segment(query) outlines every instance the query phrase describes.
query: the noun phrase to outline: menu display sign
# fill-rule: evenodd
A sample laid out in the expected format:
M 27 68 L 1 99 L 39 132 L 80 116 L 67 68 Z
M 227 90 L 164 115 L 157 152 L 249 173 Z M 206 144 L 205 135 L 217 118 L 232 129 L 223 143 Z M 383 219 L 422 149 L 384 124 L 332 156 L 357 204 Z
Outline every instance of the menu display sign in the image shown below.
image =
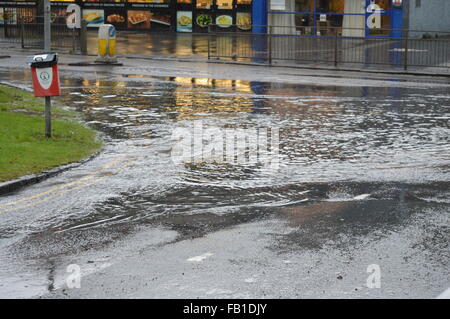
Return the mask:
M 127 22 L 126 18 L 126 14 L 127 13 L 122 10 L 114 9 L 105 9 L 105 19 L 106 23 L 111 24 L 113 24 L 116 28 L 117 29 L 121 29 L 126 28 L 127 24 L 125 23 Z
M 197 8 L 200 9 L 211 9 L 212 1 L 213 0 L 197 0 L 196 5 Z
M 156 29 L 183 32 L 192 32 L 195 24 L 195 32 L 206 32 L 209 25 L 216 24 L 219 30 L 225 30 L 242 31 L 251 30 L 252 17 L 251 8 L 252 0 L 148 0 L 51 0 L 52 11 L 51 19 L 54 24 L 65 23 L 67 6 L 74 3 L 78 3 L 82 10 L 82 19 L 86 20 L 89 28 L 97 27 L 105 23 L 113 24 L 118 30 L 135 29 Z M 16 24 L 26 20 L 21 13 L 26 9 L 35 10 L 27 15 L 36 17 L 37 1 L 19 0 L 0 0 L 0 24 Z M 232 26 L 236 24 L 236 29 Z
M 180 32 L 192 32 L 192 12 L 190 11 L 178 11 L 177 14 L 177 31 Z
M 15 25 L 17 24 L 17 12 L 16 8 L 3 8 L 3 10 L 2 19 L 3 23 L 0 22 L 0 24 L 4 24 Z
M 83 12 L 82 18 L 87 21 L 87 27 L 98 27 L 102 24 L 104 23 L 104 10 L 90 9 L 84 9 Z
M 128 16 L 127 20 L 127 24 L 128 28 L 137 29 L 148 29 L 150 28 L 151 20 L 151 13 L 150 11 L 140 10 L 128 10 L 127 15 Z
M 217 0 L 217 3 L 218 9 L 226 9 L 230 10 L 233 9 L 233 1 L 231 0 Z
M 252 26 L 252 23 L 251 14 L 247 12 L 238 12 L 236 17 L 237 21 L 237 25 L 238 29 L 245 31 L 251 30 Z
M 36 4 L 36 2 L 34 1 L 22 1 L 18 2 L 8 1 L 1 1 L 0 4 L 2 6 L 14 6 L 18 7 L 27 6 L 35 6 Z

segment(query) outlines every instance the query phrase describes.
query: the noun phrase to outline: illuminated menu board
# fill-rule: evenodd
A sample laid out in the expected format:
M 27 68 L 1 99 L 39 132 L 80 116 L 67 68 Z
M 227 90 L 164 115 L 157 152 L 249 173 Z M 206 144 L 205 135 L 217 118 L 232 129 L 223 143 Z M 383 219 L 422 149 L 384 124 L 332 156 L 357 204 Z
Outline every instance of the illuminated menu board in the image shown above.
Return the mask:
M 197 8 L 200 9 L 210 9 L 212 4 L 212 0 L 197 0 L 196 5 Z
M 218 9 L 232 9 L 233 7 L 233 1 L 231 0 L 217 0 L 217 3 Z

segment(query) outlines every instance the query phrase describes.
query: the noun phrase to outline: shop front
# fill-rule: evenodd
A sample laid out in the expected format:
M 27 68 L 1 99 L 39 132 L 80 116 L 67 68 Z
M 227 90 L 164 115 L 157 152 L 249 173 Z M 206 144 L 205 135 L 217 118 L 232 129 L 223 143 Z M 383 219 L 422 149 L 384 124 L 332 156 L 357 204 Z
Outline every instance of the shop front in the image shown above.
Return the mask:
M 110 23 L 120 30 L 165 31 L 190 32 L 208 32 L 208 25 L 216 25 L 216 31 L 252 32 L 252 10 L 253 0 L 74 0 L 57 0 L 51 1 L 52 11 L 52 22 L 63 21 L 66 16 L 66 7 L 73 2 L 81 7 L 83 17 L 87 22 L 88 28 L 95 28 L 104 23 Z M 20 12 L 25 11 L 20 9 L 26 8 L 31 16 L 36 15 L 39 0 L 34 1 L 0 0 L 0 23 L 4 23 L 5 16 L 12 23 L 16 23 Z
M 51 1 L 53 22 L 65 20 L 67 6 L 72 3 L 78 4 L 82 9 L 83 18 L 87 21 L 89 28 L 95 28 L 104 23 L 110 23 L 120 30 L 194 32 L 198 33 L 207 32 L 210 25 L 215 25 L 214 30 L 218 32 L 223 31 L 267 33 L 266 25 L 271 25 L 271 32 L 319 36 L 336 35 L 359 37 L 384 36 L 399 37 L 401 33 L 389 29 L 401 29 L 403 25 L 403 1 L 399 0 L 74 0 Z M 22 17 L 31 17 L 39 13 L 37 6 L 42 0 L 29 1 L 23 0 L 0 0 L 0 24 L 7 22 L 14 24 Z
M 397 36 L 398 32 L 390 30 L 402 28 L 403 10 L 401 2 L 393 0 L 271 0 L 271 4 L 269 14 L 269 22 L 275 29 L 279 27 L 279 32 L 295 34 L 313 35 L 315 36 L 338 35 L 356 37 L 387 36 Z

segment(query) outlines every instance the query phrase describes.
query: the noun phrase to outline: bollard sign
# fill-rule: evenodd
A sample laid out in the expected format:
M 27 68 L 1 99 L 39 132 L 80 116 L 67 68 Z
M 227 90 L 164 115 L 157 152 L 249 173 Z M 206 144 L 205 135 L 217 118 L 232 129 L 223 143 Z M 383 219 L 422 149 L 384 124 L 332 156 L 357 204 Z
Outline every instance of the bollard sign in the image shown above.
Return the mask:
M 401 0 L 393 0 L 392 4 L 393 4 L 394 7 L 401 8 L 403 3 L 403 1 Z
M 71 4 L 67 6 L 66 12 L 71 14 L 66 18 L 66 23 L 68 28 L 71 29 L 77 28 L 77 29 L 81 28 L 81 9 L 79 5 L 75 4 Z
M 28 57 L 27 61 L 31 66 L 34 95 L 37 97 L 41 97 L 60 96 L 60 84 L 57 61 L 58 63 L 58 57 L 56 53 L 43 53 Z

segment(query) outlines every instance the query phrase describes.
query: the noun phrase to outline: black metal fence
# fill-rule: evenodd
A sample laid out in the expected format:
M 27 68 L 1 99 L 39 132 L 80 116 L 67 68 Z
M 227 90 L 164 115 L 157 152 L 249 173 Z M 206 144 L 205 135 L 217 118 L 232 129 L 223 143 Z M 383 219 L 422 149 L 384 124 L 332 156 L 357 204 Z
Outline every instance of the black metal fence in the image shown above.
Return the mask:
M 362 68 L 370 67 L 409 68 L 437 68 L 441 71 L 450 72 L 450 33 L 403 30 L 382 30 L 381 34 L 389 34 L 393 31 L 401 36 L 395 38 L 384 35 L 365 37 L 365 29 L 346 29 L 348 35 L 342 34 L 342 29 L 328 28 L 319 36 L 301 32 L 298 28 L 286 27 L 262 26 L 267 29 L 267 34 L 259 34 L 239 32 L 224 32 L 215 26 L 210 26 L 208 53 L 209 59 L 222 59 L 273 64 L 319 64 L 339 66 L 352 66 Z
M 8 22 L 6 19 L 4 24 L 0 25 L 0 43 L 8 43 L 20 45 L 23 48 L 30 48 L 43 49 L 44 45 L 44 17 L 33 16 L 25 17 L 22 16 L 19 20 Z M 51 24 L 51 37 L 52 41 L 51 46 L 54 48 L 63 49 L 67 49 L 67 51 L 78 52 L 81 48 L 80 33 L 80 29 L 70 29 L 68 28 L 64 19 L 54 19 Z

